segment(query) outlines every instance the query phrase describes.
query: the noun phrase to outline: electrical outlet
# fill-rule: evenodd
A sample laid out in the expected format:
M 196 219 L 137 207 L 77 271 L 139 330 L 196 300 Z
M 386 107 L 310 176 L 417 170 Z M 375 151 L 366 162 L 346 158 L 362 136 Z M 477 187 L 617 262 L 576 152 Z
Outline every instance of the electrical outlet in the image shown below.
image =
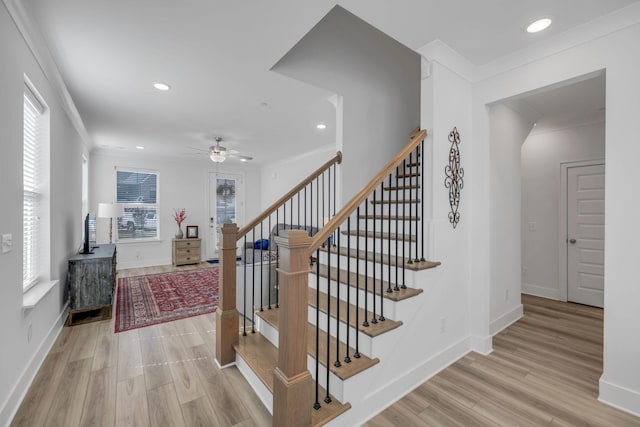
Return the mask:
M 446 332 L 446 317 L 441 317 L 440 320 L 440 333 L 443 334 Z
M 140 251 L 136 251 L 135 255 L 136 259 L 139 259 L 140 257 Z
M 522 278 L 523 280 L 527 279 L 528 273 L 528 267 L 522 267 Z
M 528 223 L 528 230 L 531 231 L 536 231 L 537 229 L 537 223 L 534 221 Z
M 27 341 L 29 344 L 32 338 L 32 324 L 29 324 L 27 334 Z
M 509 290 L 507 289 L 506 288 L 505 293 L 504 300 L 507 301 L 509 300 Z

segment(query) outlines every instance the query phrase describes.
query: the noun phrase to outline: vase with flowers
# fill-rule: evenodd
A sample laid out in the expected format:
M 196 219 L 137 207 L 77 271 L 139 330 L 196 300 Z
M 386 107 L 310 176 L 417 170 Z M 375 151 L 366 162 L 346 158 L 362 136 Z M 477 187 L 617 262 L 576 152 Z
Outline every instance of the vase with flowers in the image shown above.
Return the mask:
M 176 239 L 182 239 L 184 236 L 181 227 L 182 222 L 186 219 L 186 213 L 184 208 L 178 210 L 174 209 L 174 219 L 178 227 L 178 230 L 175 236 Z

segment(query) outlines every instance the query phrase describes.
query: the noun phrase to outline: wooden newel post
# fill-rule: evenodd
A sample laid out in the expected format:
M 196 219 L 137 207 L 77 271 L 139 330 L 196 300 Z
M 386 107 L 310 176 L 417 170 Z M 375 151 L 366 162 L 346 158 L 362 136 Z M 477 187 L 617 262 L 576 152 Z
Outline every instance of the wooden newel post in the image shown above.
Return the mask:
M 225 224 L 220 227 L 219 240 L 221 243 L 219 263 L 220 261 L 219 294 L 219 302 L 216 314 L 216 358 L 221 367 L 235 362 L 235 351 L 233 347 L 239 340 L 239 315 L 236 304 L 236 259 L 237 247 L 236 247 L 238 228 L 236 224 Z
M 309 267 L 308 249 L 312 241 L 305 230 L 288 230 L 280 232 L 280 237 L 275 237 L 279 250 L 279 326 L 278 364 L 274 371 L 273 426 L 283 427 L 306 426 L 311 425 L 311 413 L 313 402 L 313 380 L 307 368 L 308 283 Z

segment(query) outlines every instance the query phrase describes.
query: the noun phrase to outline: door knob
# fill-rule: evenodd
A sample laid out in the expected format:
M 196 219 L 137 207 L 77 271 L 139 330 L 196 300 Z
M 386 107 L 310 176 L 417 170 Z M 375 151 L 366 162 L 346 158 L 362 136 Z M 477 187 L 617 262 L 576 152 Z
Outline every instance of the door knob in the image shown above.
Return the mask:
M 577 240 L 572 238 L 573 239 L 571 239 L 568 241 L 572 244 L 574 244 L 578 241 Z

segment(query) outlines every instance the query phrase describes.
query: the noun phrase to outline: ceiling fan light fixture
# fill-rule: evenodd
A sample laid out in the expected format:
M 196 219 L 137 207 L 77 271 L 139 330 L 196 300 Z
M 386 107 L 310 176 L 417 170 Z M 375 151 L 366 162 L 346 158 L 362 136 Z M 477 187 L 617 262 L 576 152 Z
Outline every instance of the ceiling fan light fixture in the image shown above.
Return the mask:
M 222 153 L 216 152 L 212 152 L 210 155 L 210 159 L 214 162 L 216 163 L 220 163 L 224 162 L 226 158 Z

